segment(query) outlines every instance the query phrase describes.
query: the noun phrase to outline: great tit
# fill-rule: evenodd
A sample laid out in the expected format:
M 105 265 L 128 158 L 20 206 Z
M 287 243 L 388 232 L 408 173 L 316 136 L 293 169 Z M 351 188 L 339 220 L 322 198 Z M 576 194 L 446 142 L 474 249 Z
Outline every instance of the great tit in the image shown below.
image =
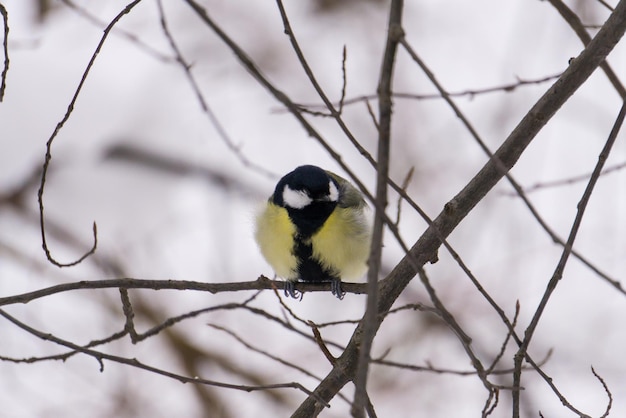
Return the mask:
M 299 293 L 293 284 L 298 281 L 313 282 L 331 282 L 331 292 L 341 300 L 345 293 L 341 288 L 341 279 L 357 279 L 366 272 L 371 240 L 371 228 L 367 213 L 367 205 L 361 193 L 345 179 L 333 173 L 312 165 L 305 165 L 297 168 L 280 179 L 273 194 L 257 216 L 255 238 L 262 254 L 278 276 L 286 279 L 285 294 L 298 299 Z

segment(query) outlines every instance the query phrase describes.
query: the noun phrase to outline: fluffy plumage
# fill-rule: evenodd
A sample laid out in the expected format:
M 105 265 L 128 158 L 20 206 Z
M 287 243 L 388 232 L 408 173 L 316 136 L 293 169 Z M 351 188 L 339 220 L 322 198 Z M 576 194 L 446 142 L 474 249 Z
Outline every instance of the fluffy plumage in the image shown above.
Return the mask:
M 339 298 L 343 297 L 340 284 L 341 279 L 356 280 L 366 272 L 371 238 L 370 226 L 365 212 L 367 206 L 360 192 L 347 181 L 333 173 L 312 165 L 305 165 L 297 168 L 283 177 L 278 183 L 273 194 L 257 217 L 255 237 L 262 253 L 277 275 L 287 280 L 285 291 L 289 296 L 298 297 L 293 285 L 297 280 L 313 282 L 331 281 L 333 292 Z

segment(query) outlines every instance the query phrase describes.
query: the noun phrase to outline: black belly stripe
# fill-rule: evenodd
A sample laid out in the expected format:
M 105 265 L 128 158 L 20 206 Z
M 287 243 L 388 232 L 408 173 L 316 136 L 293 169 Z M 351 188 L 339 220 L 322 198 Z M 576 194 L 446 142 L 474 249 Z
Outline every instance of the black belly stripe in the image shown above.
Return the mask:
M 330 270 L 324 269 L 318 261 L 312 255 L 312 246 L 309 240 L 304 241 L 295 237 L 294 254 L 298 261 L 298 271 L 299 279 L 303 281 L 314 282 L 319 282 L 330 281 L 338 279 Z

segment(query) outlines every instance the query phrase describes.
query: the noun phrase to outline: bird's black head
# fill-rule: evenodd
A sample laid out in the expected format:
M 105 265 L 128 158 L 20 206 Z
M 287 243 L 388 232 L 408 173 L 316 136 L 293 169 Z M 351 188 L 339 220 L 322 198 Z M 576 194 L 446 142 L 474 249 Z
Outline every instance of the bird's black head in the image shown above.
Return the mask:
M 288 212 L 290 217 L 298 229 L 298 233 L 303 236 L 310 236 L 322 226 L 324 222 L 336 207 L 339 197 L 339 185 L 326 171 L 318 167 L 310 165 L 305 165 L 297 168 L 283 177 L 277 185 L 272 198 L 274 204 L 284 207 Z

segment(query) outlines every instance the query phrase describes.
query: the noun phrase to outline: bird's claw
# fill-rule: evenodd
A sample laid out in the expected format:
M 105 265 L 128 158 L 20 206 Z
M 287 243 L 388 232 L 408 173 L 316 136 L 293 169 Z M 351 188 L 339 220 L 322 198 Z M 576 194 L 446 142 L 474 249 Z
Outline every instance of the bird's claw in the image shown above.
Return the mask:
M 290 297 L 296 299 L 302 300 L 303 296 L 303 292 L 298 291 L 295 287 L 295 282 L 293 281 L 287 280 L 289 281 L 285 281 L 284 289 L 284 293 L 286 297 Z
M 346 293 L 342 288 L 341 285 L 341 280 L 339 279 L 332 279 L 331 284 L 331 293 L 341 300 L 343 299 Z

